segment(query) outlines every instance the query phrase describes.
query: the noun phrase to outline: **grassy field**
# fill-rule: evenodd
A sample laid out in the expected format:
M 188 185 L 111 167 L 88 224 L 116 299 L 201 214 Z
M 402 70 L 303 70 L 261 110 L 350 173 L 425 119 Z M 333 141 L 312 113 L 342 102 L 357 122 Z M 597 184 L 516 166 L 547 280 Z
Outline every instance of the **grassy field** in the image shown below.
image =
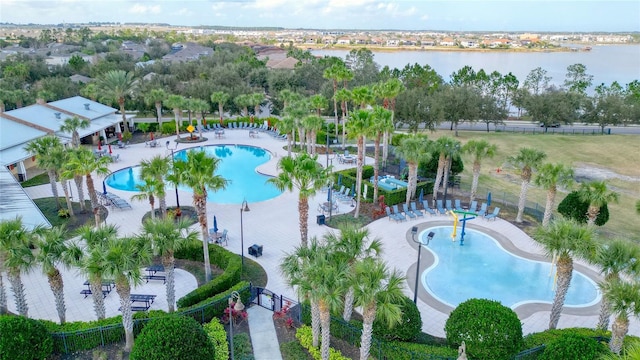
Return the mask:
M 498 154 L 492 159 L 487 159 L 483 163 L 480 187 L 488 188 L 493 191 L 507 193 L 517 197 L 520 189 L 520 178 L 516 171 L 506 163 L 507 156 L 516 154 L 521 147 L 529 147 L 543 150 L 547 155 L 547 161 L 555 163 L 560 162 L 570 165 L 575 169 L 580 169 L 586 176 L 595 178 L 599 174 L 607 174 L 611 177 L 606 181 L 609 187 L 620 194 L 620 201 L 616 204 L 609 204 L 610 221 L 600 229 L 603 236 L 611 237 L 615 236 L 640 241 L 638 221 L 640 217 L 635 211 L 635 203 L 640 196 L 640 135 L 606 135 L 602 136 L 580 135 L 540 135 L 491 132 L 461 132 L 457 139 L 463 143 L 471 139 L 484 139 L 498 146 Z M 544 207 L 547 191 L 532 186 L 528 193 L 528 200 L 536 202 Z M 462 174 L 462 188 L 470 188 L 471 178 L 471 158 L 464 158 L 465 169 Z M 443 136 L 454 136 L 450 131 L 438 131 L 427 135 L 431 140 Z M 556 205 L 564 198 L 565 192 L 557 194 Z

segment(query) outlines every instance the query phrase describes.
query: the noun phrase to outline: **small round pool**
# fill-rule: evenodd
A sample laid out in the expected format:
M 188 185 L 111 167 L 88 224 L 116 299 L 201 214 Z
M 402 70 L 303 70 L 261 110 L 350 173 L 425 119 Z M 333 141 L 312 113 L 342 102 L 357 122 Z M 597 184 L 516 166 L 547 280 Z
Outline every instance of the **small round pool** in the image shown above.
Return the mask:
M 220 159 L 217 174 L 229 180 L 226 189 L 216 192 L 208 192 L 208 201 L 223 204 L 240 204 L 245 199 L 249 202 L 256 202 L 268 200 L 281 194 L 280 190 L 266 181 L 270 177 L 257 172 L 255 168 L 271 159 L 271 154 L 263 148 L 243 145 L 216 145 L 192 148 L 175 152 L 174 156 L 175 160 L 186 160 L 187 151 L 205 151 L 208 156 Z M 145 183 L 140 179 L 140 167 L 136 166 L 119 170 L 108 176 L 105 181 L 107 185 L 118 190 L 131 191 L 136 191 L 136 185 Z M 189 188 L 180 186 L 179 189 L 190 192 Z M 168 196 L 170 196 L 170 184 L 167 189 Z
M 454 229 L 450 226 L 428 228 L 420 233 L 421 242 L 426 244 L 426 235 L 433 231 L 435 235 L 425 248 L 435 255 L 435 263 L 422 273 L 421 278 L 423 286 L 433 297 L 450 306 L 454 307 L 471 298 L 482 298 L 500 301 L 504 305 L 513 308 L 529 303 L 552 303 L 555 295 L 554 282 L 555 269 L 552 269 L 550 263 L 526 259 L 515 255 L 502 248 L 497 240 L 479 231 L 466 228 L 464 246 L 460 246 L 459 241 L 451 242 L 451 234 Z M 592 306 L 600 300 L 600 293 L 595 282 L 581 273 L 574 270 L 571 284 L 565 299 L 565 306 L 578 307 Z

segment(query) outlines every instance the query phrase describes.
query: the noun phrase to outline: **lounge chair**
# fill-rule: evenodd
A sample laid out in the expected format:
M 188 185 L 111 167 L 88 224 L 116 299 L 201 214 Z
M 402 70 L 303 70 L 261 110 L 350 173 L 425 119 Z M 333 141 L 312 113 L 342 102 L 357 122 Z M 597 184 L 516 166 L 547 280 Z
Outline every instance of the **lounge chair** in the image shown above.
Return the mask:
M 132 209 L 131 205 L 127 202 L 124 200 L 120 198 L 116 198 L 114 199 L 110 199 L 111 202 L 113 206 L 119 209 Z
M 421 210 L 417 209 L 416 204 L 415 202 L 411 202 L 410 205 L 412 212 L 416 214 L 419 217 L 423 217 L 424 215 L 424 214 Z
M 480 209 L 478 212 L 477 210 L 478 216 L 482 216 L 484 217 L 487 213 L 487 204 L 483 202 L 481 205 Z
M 495 207 L 493 213 L 489 214 L 483 217 L 487 220 L 493 219 L 494 220 L 496 219 L 500 211 L 500 209 L 499 207 Z
M 446 200 L 445 203 L 445 209 L 446 211 L 450 211 L 454 210 L 453 208 L 452 201 L 450 200 Z
M 120 157 L 120 154 L 115 154 L 117 155 L 111 155 L 112 162 L 116 162 L 119 161 Z
M 409 216 L 409 218 L 413 219 L 417 218 L 417 215 L 411 211 L 408 207 L 406 203 L 403 203 L 402 205 L 405 215 Z
M 339 196 L 338 199 L 339 201 L 348 202 L 352 200 L 352 196 L 349 194 L 351 193 L 351 189 L 347 188 L 345 191 L 345 193 Z
M 393 205 L 393 213 L 402 221 L 406 221 L 406 217 L 403 215 L 401 213 L 398 208 L 397 204 L 395 205 Z
M 434 209 L 430 208 L 427 200 L 423 200 L 422 202 L 423 206 L 423 209 L 428 213 L 433 216 L 437 215 L 436 211 Z
M 446 214 L 446 211 L 443 205 L 443 201 L 441 200 L 436 200 L 436 208 L 439 214 L 442 215 Z
M 455 199 L 454 202 L 454 206 L 456 211 L 460 211 L 460 212 L 464 211 L 462 207 L 461 206 L 461 201 L 459 199 Z
M 470 212 L 475 212 L 473 213 L 477 212 L 477 204 L 478 206 L 477 200 L 476 202 L 475 200 L 471 202 L 469 209 Z
M 397 214 L 392 214 L 390 210 L 390 207 L 386 206 L 385 207 L 385 211 L 390 221 L 391 220 L 395 220 L 397 222 L 402 221 L 395 215 Z
M 334 191 L 333 194 L 334 198 L 339 198 L 339 197 L 344 195 L 345 185 L 341 185 L 341 187 L 338 191 Z

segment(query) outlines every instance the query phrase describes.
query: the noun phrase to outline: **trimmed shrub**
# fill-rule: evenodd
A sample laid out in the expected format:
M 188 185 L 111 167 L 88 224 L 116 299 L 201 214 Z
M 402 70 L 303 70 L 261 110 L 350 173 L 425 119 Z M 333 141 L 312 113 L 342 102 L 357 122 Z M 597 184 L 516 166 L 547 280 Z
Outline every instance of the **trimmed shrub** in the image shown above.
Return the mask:
M 175 121 L 164 121 L 161 128 L 161 133 L 166 135 L 167 134 L 175 134 L 176 127 L 175 125 Z
M 43 324 L 36 320 L 27 318 L 22 316 L 0 316 L 0 360 L 36 360 L 45 359 L 49 357 L 53 350 L 53 342 L 51 336 Z
M 560 203 L 558 206 L 558 212 L 568 219 L 573 219 L 579 223 L 586 224 L 588 220 L 586 213 L 587 214 L 589 203 L 581 200 L 578 191 L 573 191 L 566 196 Z M 609 212 L 607 204 L 604 204 L 600 209 L 598 216 L 596 217 L 595 224 L 599 226 L 602 226 L 608 222 L 609 218 Z
M 238 333 L 240 334 L 235 334 L 233 338 L 234 342 L 234 357 L 238 359 L 242 359 L 247 360 L 254 359 L 252 345 L 248 334 L 244 333 Z
M 208 323 L 202 326 L 209 337 L 213 344 L 216 351 L 215 352 L 214 360 L 228 360 L 229 356 L 229 350 L 227 340 L 227 335 L 226 331 L 224 327 L 216 317 Z
M 322 360 L 321 349 L 313 347 L 313 343 L 312 332 L 311 328 L 307 326 L 303 326 L 298 329 L 296 333 L 296 337 L 300 342 L 301 345 L 310 353 L 313 358 L 317 360 Z M 330 348 L 330 352 L 329 359 L 332 360 L 350 360 L 343 356 L 340 351 Z
M 465 340 L 468 356 L 473 359 L 484 360 L 493 360 L 510 359 L 521 350 L 523 341 L 521 323 L 514 311 L 496 301 L 484 299 L 471 299 L 462 303 L 455 309 L 451 313 L 445 324 L 445 330 L 448 343 L 452 346 L 458 346 Z
M 130 360 L 144 360 L 148 359 L 161 360 L 171 360 L 175 359 L 190 360 L 210 359 L 215 353 L 215 349 L 213 344 L 204 330 L 194 319 L 188 317 L 176 315 L 171 315 L 165 317 L 154 319 L 147 324 L 136 339 L 130 355 Z
M 309 355 L 299 342 L 295 341 L 289 341 L 291 342 L 284 343 L 280 345 L 281 355 L 282 353 L 283 360 L 312 360 L 313 358 Z
M 590 337 L 573 334 L 567 334 L 556 339 L 548 344 L 541 356 L 538 357 L 538 360 L 564 360 L 568 359 L 577 360 L 587 360 L 598 359 L 600 355 L 608 353 L 609 351 L 606 345 Z
M 421 315 L 417 307 L 412 300 L 404 296 L 401 304 L 402 308 L 402 318 L 401 323 L 389 328 L 386 321 L 375 320 L 373 326 L 373 333 L 376 337 L 387 340 L 398 340 L 407 342 L 411 342 L 415 340 L 421 332 L 422 324 Z

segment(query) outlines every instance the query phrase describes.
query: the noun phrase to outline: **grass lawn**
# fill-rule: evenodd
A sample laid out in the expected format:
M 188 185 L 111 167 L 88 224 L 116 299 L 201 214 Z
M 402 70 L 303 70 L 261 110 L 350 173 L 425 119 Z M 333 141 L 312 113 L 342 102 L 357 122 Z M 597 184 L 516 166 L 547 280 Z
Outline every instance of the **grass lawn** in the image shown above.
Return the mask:
M 31 178 L 26 181 L 22 182 L 21 185 L 23 188 L 41 185 L 50 183 L 49 177 L 47 173 L 43 173 L 43 174 L 38 175 Z
M 65 225 L 67 229 L 70 233 L 79 227 L 85 224 L 94 225 L 94 217 L 91 208 L 91 204 L 89 200 L 85 200 L 86 208 L 87 209 L 85 213 L 80 213 L 80 207 L 78 202 L 72 202 L 72 207 L 76 216 L 68 218 L 59 217 L 55 198 L 51 197 L 49 198 L 42 198 L 33 200 L 36 205 L 53 226 L 58 226 Z M 62 205 L 62 208 L 66 209 L 65 197 L 59 197 L 60 204 Z
M 516 154 L 521 147 L 529 147 L 543 150 L 547 155 L 546 161 L 556 163 L 560 162 L 570 165 L 575 169 L 580 169 L 589 177 L 607 170 L 620 177 L 606 180 L 610 189 L 620 194 L 620 201 L 616 204 L 609 204 L 610 221 L 599 230 L 603 235 L 609 237 L 621 237 L 638 241 L 637 224 L 640 218 L 635 211 L 635 203 L 640 196 L 640 154 L 637 150 L 640 142 L 640 137 L 636 135 L 543 135 L 490 132 L 461 132 L 457 139 L 464 143 L 471 139 L 484 139 L 498 147 L 497 155 L 492 159 L 486 159 L 483 163 L 479 187 L 485 190 L 479 192 L 479 196 L 486 196 L 486 189 L 492 190 L 493 197 L 504 193 L 517 198 L 520 190 L 520 178 L 516 170 L 506 163 L 507 157 Z M 543 208 L 546 200 L 546 190 L 532 186 L 528 193 L 528 200 L 539 203 Z M 470 188 L 472 177 L 472 169 L 471 158 L 465 157 L 465 169 L 462 175 L 462 188 Z M 450 131 L 438 131 L 427 134 L 431 140 L 443 136 L 454 136 Z M 556 206 L 563 199 L 567 192 L 558 192 Z M 497 172 L 498 167 L 501 171 Z

